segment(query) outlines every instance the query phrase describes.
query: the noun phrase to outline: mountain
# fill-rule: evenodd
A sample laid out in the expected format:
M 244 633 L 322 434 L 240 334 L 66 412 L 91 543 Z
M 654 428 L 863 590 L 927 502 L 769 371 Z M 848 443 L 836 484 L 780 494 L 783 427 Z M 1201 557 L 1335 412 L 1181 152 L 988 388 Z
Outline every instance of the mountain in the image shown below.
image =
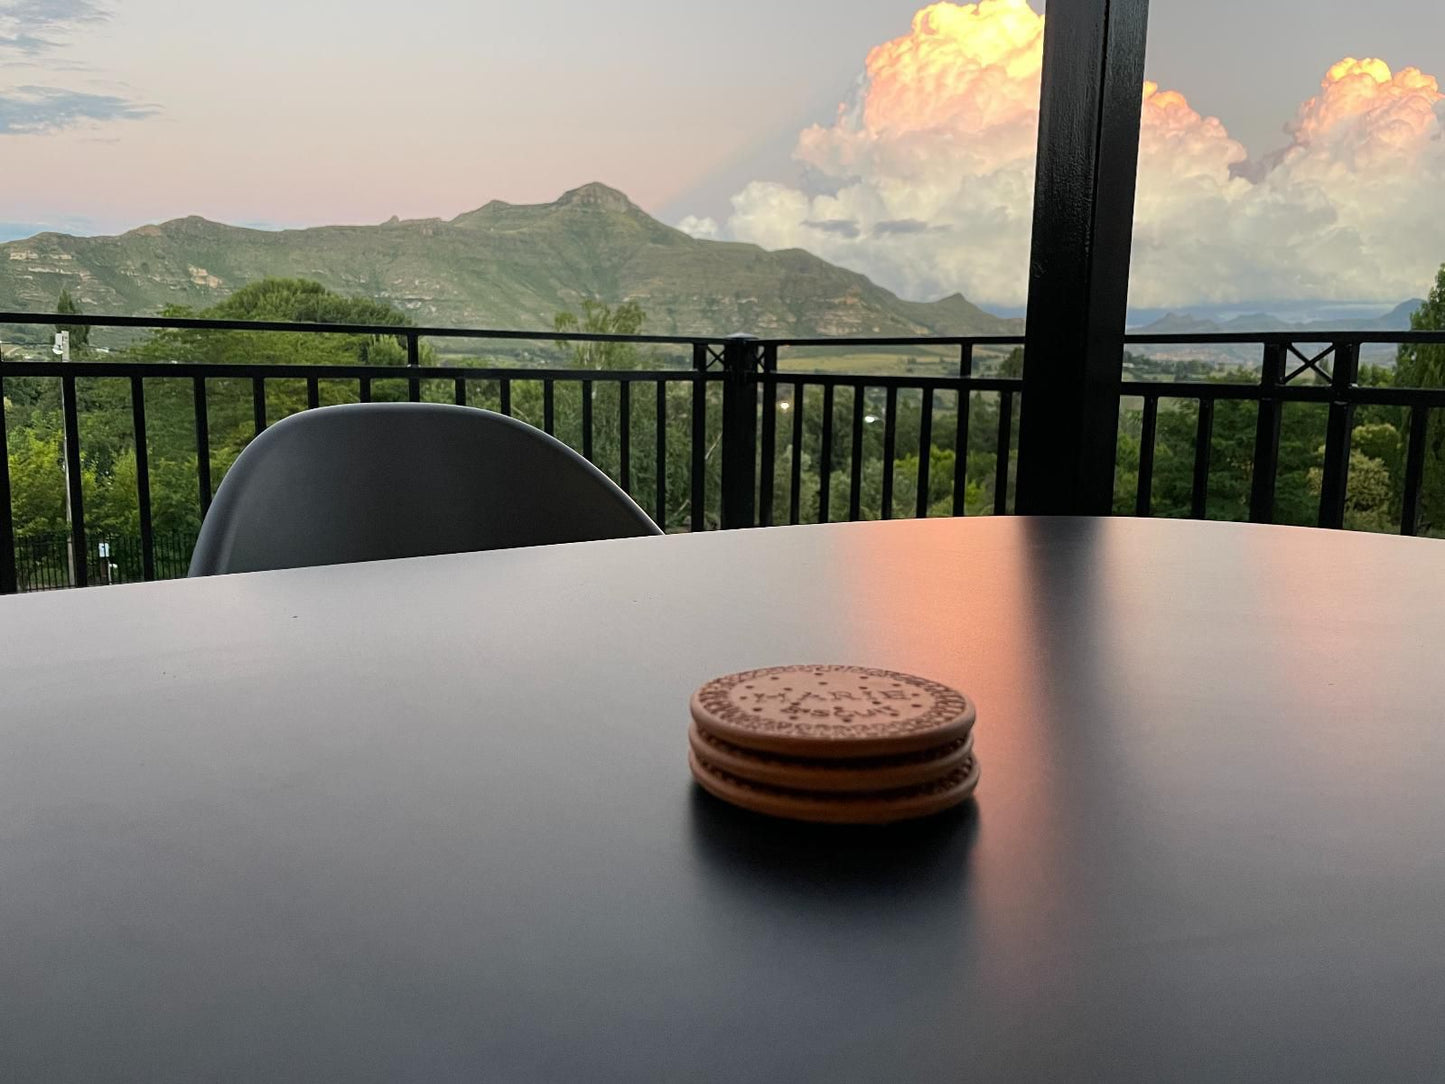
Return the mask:
M 1425 302 L 1421 299 L 1411 299 L 1377 317 L 1359 318 L 1335 318 L 1292 323 L 1265 313 L 1247 314 L 1221 321 L 1189 313 L 1169 313 L 1138 329 L 1138 335 L 1244 333 L 1284 332 L 1301 335 L 1301 342 L 1310 342 L 1305 336 L 1311 333 L 1350 331 L 1409 331 L 1411 317 Z M 1160 360 L 1196 360 L 1225 365 L 1259 365 L 1262 352 L 1258 346 L 1246 344 L 1148 345 L 1133 349 Z M 1361 348 L 1361 359 L 1369 363 L 1389 365 L 1396 356 L 1396 346 L 1366 343 Z
M 1222 321 L 1187 313 L 1170 313 L 1138 329 L 1138 334 L 1196 334 L 1284 332 L 1292 333 L 1356 331 L 1409 331 L 1411 317 L 1424 303 L 1423 299 L 1411 299 L 1378 317 L 1362 318 L 1337 318 L 1292 323 L 1265 313 L 1246 314 Z
M 591 296 L 612 303 L 635 299 L 648 315 L 648 333 L 716 336 L 741 331 L 776 337 L 826 335 L 897 336 L 1019 333 L 1023 322 L 992 316 L 957 295 L 932 303 L 907 302 L 865 278 L 798 249 L 769 252 L 753 245 L 697 240 L 652 218 L 620 192 L 592 183 L 545 205 L 514 205 L 496 201 L 449 221 L 430 219 L 271 232 L 233 227 L 194 217 L 143 227 L 117 237 L 82 238 L 50 232 L 0 246 L 0 310 L 50 312 L 64 287 L 91 313 L 151 315 L 170 304 L 202 308 L 267 275 L 309 278 L 337 291 L 392 303 L 422 325 L 514 329 L 550 328 L 555 313 Z

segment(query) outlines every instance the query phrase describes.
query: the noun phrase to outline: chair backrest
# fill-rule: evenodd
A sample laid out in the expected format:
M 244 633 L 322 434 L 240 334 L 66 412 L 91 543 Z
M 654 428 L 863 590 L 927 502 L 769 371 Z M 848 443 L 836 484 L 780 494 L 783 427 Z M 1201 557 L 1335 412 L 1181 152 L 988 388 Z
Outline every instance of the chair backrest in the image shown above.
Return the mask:
M 198 576 L 660 534 L 652 520 L 601 471 L 556 439 L 522 422 L 484 410 L 436 404 L 352 404 L 313 410 L 291 416 L 266 430 L 243 451 L 227 474 L 204 521 L 189 573 Z

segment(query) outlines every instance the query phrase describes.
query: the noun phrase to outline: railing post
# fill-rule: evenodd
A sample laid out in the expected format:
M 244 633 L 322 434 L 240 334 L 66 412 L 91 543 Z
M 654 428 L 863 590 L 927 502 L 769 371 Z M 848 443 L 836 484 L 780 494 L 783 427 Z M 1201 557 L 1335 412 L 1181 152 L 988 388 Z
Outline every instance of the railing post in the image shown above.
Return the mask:
M 919 441 L 919 462 L 917 474 L 915 518 L 922 519 L 928 518 L 931 463 L 933 412 L 935 395 L 933 388 L 922 388 L 921 393 L 920 436 Z
M 1000 395 L 997 447 L 997 459 L 995 469 L 995 503 L 994 514 L 998 516 L 1006 515 L 1008 511 L 1008 490 L 1011 450 L 1014 393 L 1006 389 Z M 1017 512 L 1017 492 L 1015 498 L 1015 508 Z
M 420 360 L 419 337 L 415 332 L 406 334 L 407 348 L 407 365 L 409 376 L 408 384 L 409 402 L 421 402 L 421 393 L 419 375 L 421 364 Z
M 137 479 L 137 497 L 140 522 L 143 580 L 152 581 L 156 578 L 154 526 L 153 521 L 145 395 L 143 377 L 134 374 L 131 378 L 131 391 Z
M 83 495 L 83 477 L 78 420 L 77 389 L 75 377 L 68 373 L 61 377 L 63 452 L 69 533 L 69 563 L 70 587 L 88 587 L 88 556 Z
M 1156 453 L 1159 400 L 1157 396 L 1145 396 L 1140 443 L 1139 466 L 1136 497 L 1135 516 L 1148 519 L 1152 514 L 1153 475 Z
M 776 346 L 763 347 L 762 369 L 769 377 L 763 388 L 762 427 L 760 455 L 759 504 L 759 523 L 763 526 L 773 526 L 775 489 L 778 389 L 776 377 L 778 351 Z
M 1336 343 L 1332 379 L 1333 398 L 1330 405 L 1319 517 L 1320 527 L 1339 529 L 1343 527 L 1347 498 L 1354 406 L 1349 394 L 1358 380 L 1360 347 L 1358 343 Z
M 1256 439 L 1253 459 L 1250 510 L 1250 521 L 1256 523 L 1272 523 L 1274 516 L 1282 416 L 1282 402 L 1274 396 L 1266 395 L 1259 402 Z M 1265 344 L 1261 382 L 1261 387 L 1270 390 L 1278 389 L 1284 382 L 1287 348 L 1283 342 Z
M 1212 463 L 1212 446 L 1216 405 L 1214 399 L 1200 399 L 1195 446 L 1195 457 L 1192 488 L 1191 517 L 1198 520 L 1207 519 L 1208 501 L 1208 486 Z
M 690 529 L 694 534 L 703 531 L 706 525 L 705 514 L 707 451 L 706 447 L 707 393 L 706 377 L 711 351 L 707 344 L 695 343 L 693 354 L 693 371 L 691 437 L 691 472 Z
M 1418 534 L 1430 412 L 1427 407 L 1417 405 L 1410 411 L 1408 446 L 1402 503 L 1401 535 L 1412 536 Z
M 960 380 L 957 394 L 953 499 L 953 516 L 958 517 L 966 515 L 966 492 L 970 429 L 971 395 L 968 381 L 973 376 L 974 362 L 973 343 L 964 343 L 961 348 L 960 361 Z
M 193 391 L 195 422 L 196 456 L 198 479 L 198 496 L 202 521 L 208 513 L 215 492 L 212 483 L 208 400 L 205 376 L 193 377 Z
M 253 378 L 252 385 L 253 428 L 254 436 L 259 436 L 268 428 L 267 401 L 264 378 Z
M 722 529 L 755 527 L 759 371 L 764 356 L 755 336 L 736 333 L 725 340 L 723 354 L 724 384 L 721 461 Z
M 8 457 L 8 432 L 4 409 L 3 356 L 0 356 L 0 595 L 13 594 L 18 591 L 16 551 L 13 524 L 12 499 Z

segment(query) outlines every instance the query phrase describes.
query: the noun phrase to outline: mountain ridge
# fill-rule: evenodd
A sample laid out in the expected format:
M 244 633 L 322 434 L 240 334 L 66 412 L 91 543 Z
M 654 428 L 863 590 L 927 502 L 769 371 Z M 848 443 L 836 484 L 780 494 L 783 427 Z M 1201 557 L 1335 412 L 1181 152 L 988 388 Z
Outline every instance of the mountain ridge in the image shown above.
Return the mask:
M 550 204 L 511 204 L 496 199 L 452 219 L 393 219 L 374 225 L 333 225 L 274 231 L 227 225 L 192 215 L 143 226 L 116 236 L 87 238 L 52 232 L 0 245 L 0 310 L 51 312 L 62 289 L 68 289 L 86 311 L 114 315 L 153 315 L 170 304 L 202 308 L 267 275 L 306 278 L 338 291 L 392 304 L 422 325 L 532 330 L 548 328 L 555 313 L 591 296 L 609 303 L 636 300 L 648 315 L 647 331 L 660 334 L 721 335 L 742 331 L 773 337 L 1018 334 L 1023 321 L 991 315 L 958 294 L 932 302 L 907 301 L 866 278 L 799 249 L 768 251 L 754 245 L 696 239 L 653 218 L 617 189 L 595 183 L 570 190 Z
M 1140 334 L 1190 334 L 1286 332 L 1291 333 L 1360 331 L 1407 331 L 1411 329 L 1410 318 L 1425 303 L 1424 299 L 1416 298 L 1405 301 L 1378 317 L 1357 318 L 1337 317 L 1328 319 L 1293 322 L 1262 312 L 1242 315 L 1225 320 L 1220 320 L 1187 312 L 1171 312 L 1130 332 Z

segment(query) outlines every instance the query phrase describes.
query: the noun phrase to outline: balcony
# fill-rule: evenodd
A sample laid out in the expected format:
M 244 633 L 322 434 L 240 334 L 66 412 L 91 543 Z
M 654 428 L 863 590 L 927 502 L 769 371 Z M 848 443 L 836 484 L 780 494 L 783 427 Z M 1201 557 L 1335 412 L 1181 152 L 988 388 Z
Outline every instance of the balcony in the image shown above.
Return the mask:
M 180 346 L 156 360 L 35 361 L 0 354 L 0 386 L 41 428 L 51 407 L 63 465 L 49 481 L 50 498 L 65 497 L 69 529 L 40 533 L 17 521 L 18 484 L 8 460 L 0 474 L 0 592 L 24 591 L 183 576 L 197 528 L 223 475 L 244 442 L 286 413 L 333 403 L 396 400 L 452 402 L 498 410 L 558 436 L 604 470 L 671 532 L 850 520 L 1008 514 L 1015 509 L 1022 379 L 1015 370 L 1024 338 L 820 339 L 703 338 L 25 314 L 8 313 L 0 323 L 34 328 L 38 340 L 52 324 L 86 325 L 115 336 L 168 332 Z M 1445 389 L 1395 387 L 1384 369 L 1361 364 L 1361 357 L 1404 344 L 1445 344 L 1445 332 L 1310 332 L 1309 343 L 1286 334 L 1128 336 L 1116 455 L 1113 511 L 1119 514 L 1280 522 L 1414 534 L 1445 530 L 1445 510 L 1426 502 L 1432 413 L 1445 406 Z M 240 333 L 263 345 L 269 336 L 362 336 L 397 343 L 396 364 L 292 364 L 197 362 L 183 348 L 204 336 Z M 1148 361 L 1160 348 L 1244 351 L 1258 363 L 1227 370 Z M 879 350 L 912 351 L 929 360 L 894 373 L 863 372 L 849 358 Z M 582 367 L 592 346 L 634 347 L 638 361 L 625 368 Z M 511 351 L 506 364 L 464 353 Z

